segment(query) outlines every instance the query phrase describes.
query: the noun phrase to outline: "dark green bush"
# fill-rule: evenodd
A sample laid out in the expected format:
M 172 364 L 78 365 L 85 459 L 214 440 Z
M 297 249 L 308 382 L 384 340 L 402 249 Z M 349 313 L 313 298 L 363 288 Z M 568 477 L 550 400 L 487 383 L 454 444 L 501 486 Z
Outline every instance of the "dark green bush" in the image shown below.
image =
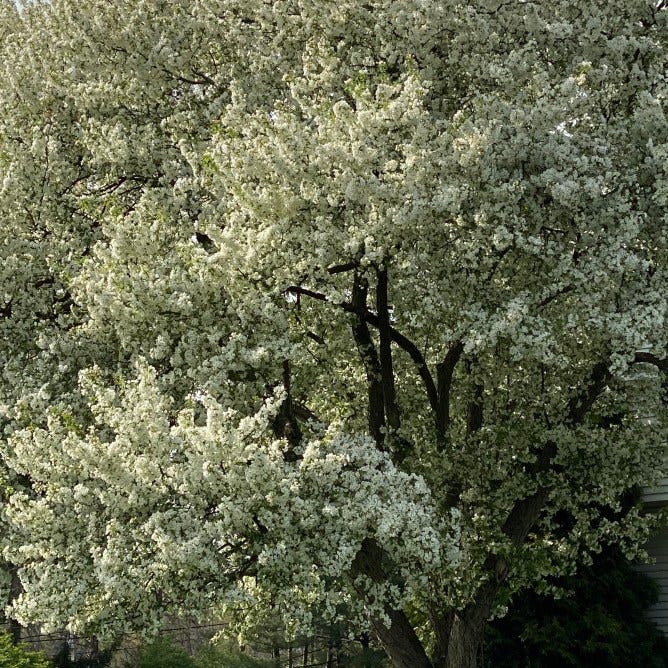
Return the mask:
M 196 664 L 192 658 L 168 636 L 161 636 L 149 644 L 142 647 L 140 651 L 137 668 L 196 668 Z
M 532 592 L 524 593 L 514 601 L 507 615 L 489 625 L 486 636 L 484 665 L 493 668 L 668 668 L 668 640 L 643 614 L 657 600 L 658 590 L 656 583 L 646 576 L 633 570 L 630 564 L 616 551 L 610 550 L 596 558 L 592 566 L 581 569 L 576 576 L 561 579 L 555 582 L 570 594 L 558 600 Z

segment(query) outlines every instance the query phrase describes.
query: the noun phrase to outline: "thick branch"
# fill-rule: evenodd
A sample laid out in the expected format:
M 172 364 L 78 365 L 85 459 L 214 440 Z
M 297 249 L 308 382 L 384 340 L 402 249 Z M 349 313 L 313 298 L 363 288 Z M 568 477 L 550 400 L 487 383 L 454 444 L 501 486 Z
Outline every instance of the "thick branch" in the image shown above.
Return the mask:
M 368 417 L 369 431 L 379 448 L 384 448 L 384 440 L 385 422 L 383 388 L 381 378 L 380 362 L 369 330 L 366 321 L 360 314 L 367 311 L 367 297 L 368 289 L 364 279 L 355 274 L 352 296 L 354 311 L 358 316 L 353 325 L 353 336 L 365 369 L 368 395 Z
M 1 566 L 8 572 L 10 577 L 9 598 L 8 603 L 12 603 L 20 596 L 23 591 L 23 586 L 18 573 L 18 567 L 13 564 L 9 564 L 5 562 Z M 7 618 L 3 613 L 4 620 L 12 642 L 15 646 L 21 642 L 21 626 L 19 622 L 13 618 Z
M 523 543 L 531 528 L 539 516 L 543 505 L 547 499 L 548 491 L 546 487 L 540 487 L 535 493 L 517 502 L 506 519 L 502 528 L 504 533 L 516 548 Z M 527 467 L 527 473 L 532 476 L 536 476 L 549 470 L 551 463 L 557 452 L 556 444 L 552 441 L 548 441 L 543 446 L 538 454 L 535 462 Z
M 517 502 L 503 525 L 503 530 L 515 546 L 521 545 L 533 524 L 537 520 L 548 492 L 547 488 L 539 488 L 534 494 Z M 611 376 L 606 362 L 600 362 L 593 367 L 591 374 L 591 379 L 586 388 L 569 402 L 566 423 L 572 427 L 578 426 L 584 419 L 596 400 L 604 390 Z M 535 462 L 528 469 L 528 473 L 535 476 L 550 470 L 552 460 L 556 454 L 557 448 L 555 442 L 547 441 L 539 452 Z
M 350 271 L 356 269 L 360 264 L 356 261 L 350 261 L 352 262 L 344 263 L 339 265 L 335 265 L 327 268 L 327 274 L 333 275 Z
M 273 430 L 277 437 L 285 438 L 288 443 L 289 447 L 284 456 L 285 460 L 291 462 L 296 461 L 298 457 L 295 450 L 300 444 L 302 439 L 302 435 L 294 408 L 291 389 L 291 374 L 289 360 L 283 361 L 283 384 L 286 394 L 285 399 L 281 405 L 273 421 Z
M 291 293 L 291 294 L 307 296 L 317 300 L 325 302 L 330 303 L 326 295 L 309 289 L 302 286 L 290 286 L 284 291 L 287 293 Z M 345 309 L 351 311 L 352 308 L 348 309 Z
M 503 525 L 503 531 L 510 539 L 514 546 L 520 546 L 533 525 L 538 518 L 549 493 L 548 488 L 540 487 L 534 494 L 517 502 Z M 579 394 L 569 401 L 566 424 L 571 427 L 575 427 L 581 424 L 596 400 L 604 390 L 611 377 L 607 362 L 599 362 L 593 367 L 589 383 Z M 535 462 L 526 469 L 529 474 L 535 476 L 548 471 L 557 452 L 556 444 L 549 440 L 543 446 L 539 452 Z
M 665 374 L 668 374 L 668 357 L 661 359 L 654 355 L 650 353 L 642 352 L 637 352 L 634 358 L 633 363 L 645 363 L 650 364 L 655 366 Z
M 412 341 L 411 341 L 391 326 L 389 330 L 393 342 L 409 354 L 415 365 L 419 375 L 422 380 L 432 409 L 436 415 L 438 411 L 438 398 L 436 386 L 429 370 L 426 362 L 422 354 Z M 376 315 L 367 312 L 365 319 L 372 325 L 377 326 L 378 320 Z
M 382 269 L 377 272 L 376 304 L 378 312 L 379 355 L 386 419 L 390 428 L 395 431 L 400 428 L 400 415 L 396 400 L 391 344 L 390 319 L 388 301 L 388 276 L 387 269 Z
M 437 365 L 437 382 L 438 408 L 436 413 L 437 429 L 440 443 L 445 446 L 445 437 L 450 424 L 450 395 L 454 370 L 463 352 L 463 343 L 460 341 L 456 341 L 447 352 L 442 362 Z
M 404 612 L 400 610 L 386 609 L 385 613 L 390 622 L 390 627 L 386 626 L 384 621 L 373 617 L 371 622 L 375 632 L 395 668 L 433 668 L 424 649 Z
M 411 357 L 422 380 L 432 409 L 436 415 L 438 411 L 438 395 L 436 386 L 422 354 L 414 343 L 390 325 L 389 330 L 391 340 L 402 349 Z M 289 286 L 285 291 L 293 294 L 305 296 L 334 305 L 347 312 L 354 314 L 367 323 L 375 327 L 379 327 L 379 320 L 377 315 L 369 311 L 365 304 L 361 309 L 355 303 L 343 302 L 335 304 L 328 299 L 326 295 L 300 286 Z
M 541 301 L 538 305 L 539 308 L 544 308 L 559 297 L 570 292 L 574 290 L 574 286 L 568 285 L 563 287 L 554 293 L 550 295 Z
M 471 435 L 480 430 L 483 424 L 483 385 L 480 383 L 475 383 L 473 387 L 473 393 L 468 403 L 467 412 L 467 434 Z M 466 370 L 468 375 L 472 375 L 473 363 L 470 359 L 466 359 Z
M 593 368 L 591 374 L 591 379 L 587 386 L 584 390 L 569 401 L 566 422 L 571 427 L 576 426 L 580 424 L 612 377 L 607 362 L 599 362 Z
M 450 645 L 451 633 L 455 617 L 454 611 L 450 611 L 445 613 L 440 609 L 431 608 L 429 611 L 430 624 L 434 633 L 434 648 L 432 654 L 432 661 L 434 668 L 442 668 L 446 665 Z
M 394 668 L 433 668 L 424 648 L 407 617 L 403 611 L 386 606 L 384 612 L 390 622 L 389 628 L 380 618 L 371 618 L 371 623 L 380 641 L 391 660 Z M 373 539 L 365 538 L 352 564 L 352 577 L 363 575 L 378 583 L 387 582 L 387 574 L 382 565 L 384 553 L 381 547 Z
M 549 495 L 549 487 L 543 484 L 532 494 L 516 501 L 502 527 L 502 531 L 516 548 L 522 545 L 531 529 L 538 520 Z M 509 574 L 511 565 L 505 557 L 490 555 L 486 561 L 485 568 L 492 576 L 478 592 L 475 602 L 465 609 L 461 615 L 471 624 L 483 624 L 488 617 L 499 589 Z M 607 362 L 599 362 L 593 367 L 588 384 L 582 391 L 568 402 L 566 424 L 572 428 L 581 424 L 594 403 L 604 390 L 611 377 Z M 529 475 L 536 476 L 550 470 L 557 448 L 554 442 L 548 441 L 541 448 L 534 463 L 526 470 Z

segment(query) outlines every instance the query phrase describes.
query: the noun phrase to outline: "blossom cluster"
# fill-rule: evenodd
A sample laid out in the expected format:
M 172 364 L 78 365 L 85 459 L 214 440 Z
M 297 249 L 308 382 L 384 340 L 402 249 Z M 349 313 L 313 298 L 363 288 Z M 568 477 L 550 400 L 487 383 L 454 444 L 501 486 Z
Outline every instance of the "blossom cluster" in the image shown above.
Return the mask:
M 18 567 L 24 592 L 11 610 L 23 619 L 117 633 L 131 626 L 157 628 L 166 613 L 237 615 L 240 625 L 279 608 L 291 633 L 317 611 L 383 620 L 388 608 L 466 610 L 501 560 L 508 590 L 545 581 L 611 541 L 635 550 L 649 521 L 619 502 L 624 492 L 660 474 L 656 446 L 664 437 L 661 364 L 668 345 L 666 49 L 666 12 L 648 0 L 517 2 L 438 0 L 116 0 L 0 1 L 0 523 L 3 558 Z M 527 498 L 540 498 L 544 506 L 524 536 L 507 528 Z M 378 546 L 384 579 L 360 571 L 365 544 Z M 638 374 L 642 359 L 655 365 Z

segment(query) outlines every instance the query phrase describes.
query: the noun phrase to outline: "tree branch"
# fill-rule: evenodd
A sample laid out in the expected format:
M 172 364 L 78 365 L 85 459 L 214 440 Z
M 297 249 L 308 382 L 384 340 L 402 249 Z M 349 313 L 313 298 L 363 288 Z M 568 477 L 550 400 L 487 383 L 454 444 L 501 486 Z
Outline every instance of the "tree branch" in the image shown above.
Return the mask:
M 335 265 L 327 268 L 327 273 L 331 275 L 342 273 L 356 269 L 360 264 L 356 261 L 352 261 L 347 263 L 343 263 L 339 265 Z
M 654 355 L 650 353 L 642 352 L 637 352 L 632 363 L 645 363 L 650 364 L 655 366 L 665 374 L 668 374 L 668 357 L 661 359 Z
M 608 361 L 597 363 L 593 368 L 591 374 L 591 379 L 586 388 L 568 402 L 566 422 L 569 426 L 573 427 L 580 424 L 594 403 L 613 376 L 608 369 Z
M 400 428 L 400 415 L 396 400 L 391 344 L 390 320 L 388 302 L 388 270 L 384 268 L 377 271 L 376 302 L 378 312 L 379 358 L 386 418 L 389 426 L 394 432 Z
M 322 293 L 306 288 L 302 286 L 289 286 L 285 289 L 285 293 L 289 293 L 297 295 L 307 296 L 317 300 L 322 301 L 327 303 L 331 303 L 327 296 Z M 352 311 L 352 307 L 349 309 L 343 309 L 345 310 Z
M 384 611 L 391 624 L 388 627 L 382 619 L 372 617 L 371 621 L 373 628 L 391 660 L 393 665 L 398 668 L 433 668 L 424 648 L 406 615 L 402 610 L 398 610 L 386 605 Z M 373 539 L 365 538 L 352 564 L 352 574 L 353 578 L 360 575 L 366 576 L 376 583 L 387 582 L 388 575 L 382 565 L 385 555 L 382 549 Z M 365 592 L 359 592 L 363 597 Z
M 538 518 L 543 505 L 547 498 L 548 492 L 547 487 L 541 487 L 532 495 L 517 502 L 503 525 L 503 532 L 510 538 L 513 545 L 518 546 L 523 542 L 532 526 Z M 584 419 L 596 400 L 601 394 L 612 377 L 607 362 L 599 362 L 591 369 L 590 380 L 585 388 L 568 402 L 568 412 L 565 423 L 572 428 L 577 427 Z M 549 470 L 553 459 L 557 453 L 557 445 L 552 441 L 547 441 L 539 452 L 535 462 L 526 469 L 532 477 Z
M 557 298 L 574 290 L 574 286 L 568 285 L 562 288 L 554 293 L 545 298 L 538 304 L 538 308 L 544 308 Z
M 290 462 L 296 461 L 299 457 L 294 450 L 301 444 L 302 436 L 301 430 L 294 409 L 291 388 L 291 374 L 290 365 L 288 360 L 284 360 L 283 365 L 283 384 L 286 394 L 286 396 L 277 413 L 273 421 L 273 430 L 276 436 L 281 438 L 285 438 L 288 444 L 288 449 L 284 454 L 285 461 Z
M 437 431 L 439 438 L 439 450 L 443 449 L 446 443 L 446 436 L 450 423 L 450 395 L 453 375 L 455 367 L 463 352 L 463 343 L 457 340 L 449 349 L 442 362 L 437 365 L 437 387 L 438 405 L 436 413 Z
M 467 434 L 470 435 L 480 430 L 483 424 L 483 393 L 484 389 L 482 383 L 474 383 L 472 396 L 468 403 L 467 410 Z M 470 358 L 465 360 L 466 366 L 466 371 L 468 375 L 472 375 L 473 366 L 473 362 Z
M 454 611 L 449 611 L 445 613 L 439 608 L 431 608 L 429 611 L 430 624 L 434 633 L 434 647 L 432 653 L 432 661 L 434 668 L 443 668 L 446 664 L 448 657 L 448 652 L 450 645 L 451 633 L 455 617 Z
M 423 382 L 430 405 L 436 416 L 438 413 L 438 395 L 436 386 L 422 354 L 414 343 L 390 325 L 389 330 L 391 340 L 407 353 L 412 359 Z M 353 313 L 367 323 L 375 327 L 379 327 L 379 320 L 377 315 L 369 311 L 366 304 L 361 308 L 354 303 L 345 302 L 335 303 L 330 301 L 326 295 L 302 286 L 288 286 L 284 292 L 309 297 L 336 306 L 349 313 Z
M 549 496 L 549 487 L 543 483 L 533 494 L 516 501 L 502 526 L 502 530 L 515 548 L 519 547 L 525 540 L 528 534 L 538 519 Z M 485 568 L 492 576 L 479 591 L 475 602 L 466 608 L 462 614 L 471 623 L 483 623 L 490 613 L 498 591 L 510 572 L 511 564 L 505 557 L 490 555 L 485 562 Z M 565 423 L 572 428 L 581 424 L 596 400 L 604 390 L 611 377 L 607 362 L 599 362 L 592 368 L 590 379 L 585 388 L 568 402 Z M 538 453 L 536 460 L 526 471 L 533 477 L 549 471 L 558 448 L 554 442 L 548 441 L 542 447 Z
M 380 449 L 384 448 L 385 419 L 383 389 L 381 378 L 381 371 L 379 359 L 365 319 L 361 315 L 367 311 L 367 300 L 368 288 L 364 279 L 356 273 L 354 278 L 352 296 L 352 312 L 358 315 L 353 326 L 353 336 L 366 373 L 368 398 L 368 418 L 369 430 L 377 445 Z

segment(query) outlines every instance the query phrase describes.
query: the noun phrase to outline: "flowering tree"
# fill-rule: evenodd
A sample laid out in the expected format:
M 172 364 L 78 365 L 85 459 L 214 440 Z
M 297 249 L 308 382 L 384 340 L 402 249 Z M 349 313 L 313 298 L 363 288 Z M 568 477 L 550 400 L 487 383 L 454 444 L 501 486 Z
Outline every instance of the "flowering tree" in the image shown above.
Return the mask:
M 159 627 L 165 614 L 225 615 L 240 628 L 282 613 L 288 634 L 307 628 L 313 611 L 373 627 L 394 665 L 407 668 L 474 667 L 484 625 L 519 588 L 544 584 L 547 575 L 567 572 L 606 542 L 620 544 L 631 554 L 646 534 L 647 520 L 618 502 L 626 490 L 656 478 L 661 424 L 638 418 L 660 415 L 662 374 L 666 371 L 667 232 L 666 11 L 651 0 L 590 1 L 318 0 L 56 0 L 16 6 L 3 0 L 0 30 L 0 213 L 0 336 L 4 559 L 19 568 L 23 591 L 8 610 L 15 618 L 110 634 Z

